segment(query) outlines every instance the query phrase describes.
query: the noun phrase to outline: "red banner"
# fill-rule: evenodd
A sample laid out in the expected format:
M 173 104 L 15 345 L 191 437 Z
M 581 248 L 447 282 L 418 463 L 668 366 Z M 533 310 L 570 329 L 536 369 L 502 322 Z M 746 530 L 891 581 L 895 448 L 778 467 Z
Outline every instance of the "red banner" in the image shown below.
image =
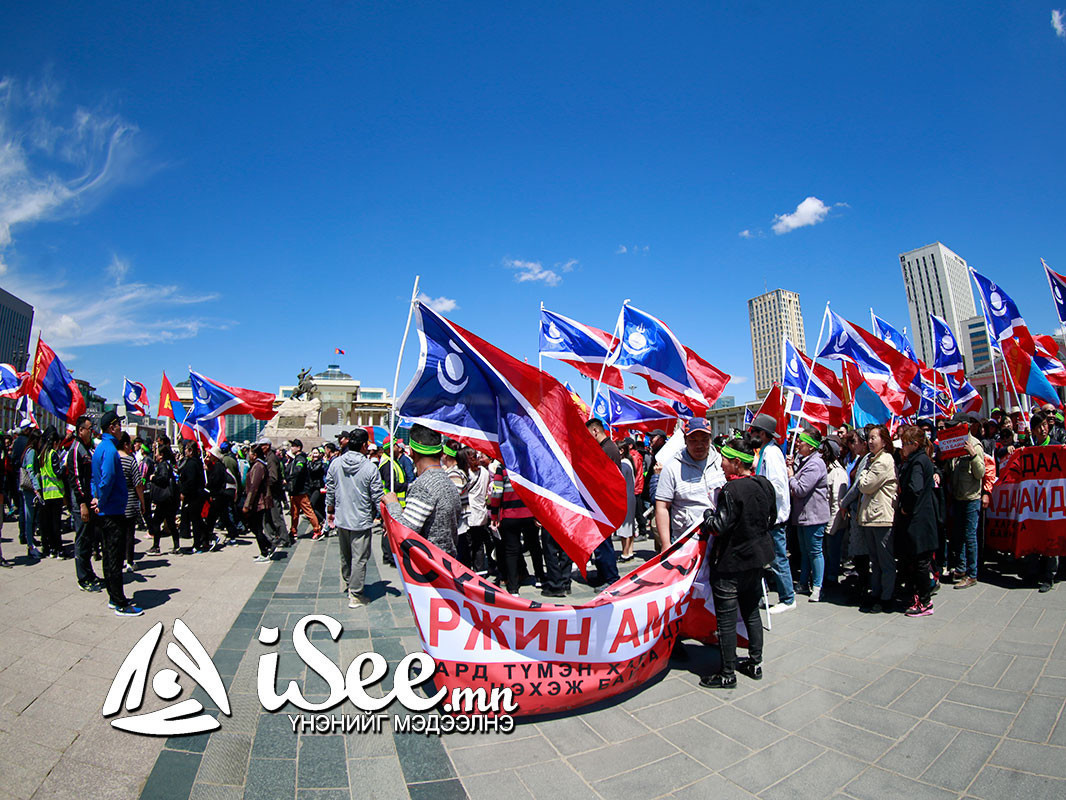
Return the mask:
M 939 449 L 939 457 L 943 459 L 949 459 L 966 455 L 966 444 L 970 435 L 969 424 L 963 423 L 940 431 L 937 437 L 937 442 Z
M 713 642 L 716 624 L 704 557 L 708 539 L 696 528 L 652 560 L 620 579 L 587 603 L 579 605 L 545 603 L 514 596 L 482 578 L 392 518 L 382 506 L 383 518 L 425 652 L 437 661 L 436 688 L 475 689 L 512 688 L 517 705 L 514 716 L 552 713 L 584 706 L 638 687 L 665 669 L 678 637 Z M 746 645 L 744 623 L 738 619 L 738 638 Z
M 986 517 L 986 546 L 1018 557 L 1032 554 L 1066 556 L 1066 446 L 1023 447 L 1012 454 L 1000 471 L 998 480 L 993 487 Z

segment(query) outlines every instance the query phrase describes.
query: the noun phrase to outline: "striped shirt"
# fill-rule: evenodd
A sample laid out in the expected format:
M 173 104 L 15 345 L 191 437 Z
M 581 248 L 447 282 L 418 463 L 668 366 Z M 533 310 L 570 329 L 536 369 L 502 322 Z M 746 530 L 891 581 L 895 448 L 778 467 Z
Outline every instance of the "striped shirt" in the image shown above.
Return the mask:
M 140 507 L 139 499 L 135 488 L 141 484 L 141 471 L 134 457 L 121 451 L 119 454 L 128 489 L 127 503 L 124 516 L 128 519 L 137 519 Z
M 459 492 L 445 471 L 440 468 L 431 468 L 422 473 L 411 485 L 406 496 L 406 504 L 403 509 L 396 503 L 389 503 L 389 512 L 404 525 L 413 531 L 420 534 L 436 546 L 453 557 L 457 556 L 456 540 L 461 512 Z
M 506 470 L 501 466 L 497 467 L 493 475 L 490 497 L 490 504 L 493 509 L 493 515 L 497 520 L 516 519 L 528 519 L 533 517 L 532 513 L 525 505 L 514 490 Z

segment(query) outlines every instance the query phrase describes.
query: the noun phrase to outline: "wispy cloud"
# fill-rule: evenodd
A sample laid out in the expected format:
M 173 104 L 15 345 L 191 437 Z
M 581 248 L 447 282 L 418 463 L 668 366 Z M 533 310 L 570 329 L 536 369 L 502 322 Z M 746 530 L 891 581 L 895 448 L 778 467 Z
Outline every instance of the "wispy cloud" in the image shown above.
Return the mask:
M 646 245 L 632 245 L 628 246 L 624 245 L 619 245 L 615 253 L 619 255 L 624 254 L 647 254 L 650 248 Z
M 618 249 L 615 252 L 615 254 L 623 254 L 627 253 L 628 249 L 625 245 L 619 245 Z
M 813 226 L 825 220 L 831 208 L 815 196 L 808 196 L 797 207 L 794 212 L 783 214 L 775 215 L 773 222 L 772 229 L 775 234 L 782 235 L 802 227 Z M 837 203 L 836 206 L 843 206 L 847 204 Z
M 516 270 L 515 277 L 516 282 L 530 282 L 541 281 L 551 287 L 557 286 L 562 280 L 562 273 L 569 273 L 577 266 L 578 261 L 574 259 L 554 264 L 551 268 L 545 268 L 540 261 L 525 261 L 513 259 L 504 259 L 503 263 L 506 268 Z
M 60 88 L 48 78 L 32 84 L 4 76 L 0 81 L 0 274 L 3 270 L 5 252 L 12 246 L 17 228 L 44 220 L 82 213 L 114 186 L 133 177 L 138 163 L 137 128 L 117 115 L 78 106 L 62 106 Z
M 750 239 L 755 237 L 750 230 L 751 229 L 745 229 L 739 232 L 739 237 L 745 239 Z
M 453 311 L 459 307 L 456 300 L 443 296 L 433 298 L 423 292 L 419 292 L 416 298 L 422 304 L 439 313 L 447 313 Z
M 1051 23 L 1056 35 L 1060 38 L 1066 39 L 1066 22 L 1064 22 L 1064 12 L 1061 10 L 1053 9 L 1051 12 Z
M 730 376 L 730 384 L 743 384 L 745 383 L 750 379 L 746 376 Z

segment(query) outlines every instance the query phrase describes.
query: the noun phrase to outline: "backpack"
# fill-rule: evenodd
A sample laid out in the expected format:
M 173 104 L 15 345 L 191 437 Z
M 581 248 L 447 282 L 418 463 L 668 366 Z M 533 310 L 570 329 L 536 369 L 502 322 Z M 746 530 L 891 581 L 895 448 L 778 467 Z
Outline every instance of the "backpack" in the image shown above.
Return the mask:
M 162 461 L 155 468 L 150 479 L 150 492 L 152 503 L 159 505 L 166 505 L 174 501 L 174 479 L 173 470 L 169 462 Z

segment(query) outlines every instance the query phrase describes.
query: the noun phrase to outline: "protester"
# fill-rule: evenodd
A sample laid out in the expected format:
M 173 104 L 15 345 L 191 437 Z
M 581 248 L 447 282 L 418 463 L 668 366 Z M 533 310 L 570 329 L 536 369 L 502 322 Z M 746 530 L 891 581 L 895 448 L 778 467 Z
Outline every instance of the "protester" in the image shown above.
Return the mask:
M 769 532 L 777 518 L 775 491 L 768 478 L 753 475 L 754 451 L 747 439 L 735 438 L 724 444 L 721 454 L 723 470 L 727 481 L 720 491 L 715 509 L 704 511 L 704 527 L 716 535 L 708 554 L 711 587 L 717 619 L 717 634 L 721 656 L 721 668 L 718 673 L 702 677 L 699 684 L 706 688 L 736 688 L 735 670 L 755 680 L 762 679 L 763 626 L 758 605 L 762 595 L 762 571 L 774 558 L 773 544 Z M 736 628 L 738 608 L 740 617 L 744 620 L 748 637 L 748 657 L 737 663 L 736 652 L 737 641 Z
M 489 501 L 494 524 L 500 535 L 499 551 L 502 555 L 498 562 L 502 560 L 502 578 L 509 593 L 518 595 L 525 567 L 523 549 L 529 549 L 536 579 L 535 588 L 542 588 L 544 579 L 544 563 L 535 520 L 532 513 L 515 492 L 508 474 L 501 464 L 497 464 L 493 475 Z
M 97 514 L 103 542 L 103 562 L 104 578 L 109 598 L 109 606 L 119 616 L 140 616 L 144 611 L 126 598 L 124 591 L 122 565 L 127 543 L 125 525 L 125 515 L 128 499 L 127 484 L 118 450 L 116 437 L 120 435 L 123 419 L 114 411 L 105 411 L 101 418 L 102 439 L 93 452 L 92 463 L 92 487 L 93 509 Z
M 307 490 L 312 509 L 316 517 L 321 521 L 326 519 L 325 488 L 325 476 L 328 464 L 323 457 L 323 450 L 316 447 L 310 453 L 307 469 Z M 330 525 L 324 525 L 323 530 L 324 535 L 329 536 L 331 532 Z
M 132 451 L 133 447 L 132 441 L 128 432 L 122 432 L 119 439 L 119 455 L 123 473 L 127 487 L 127 500 L 123 522 L 125 529 L 125 547 L 124 552 L 125 570 L 129 572 L 135 571 L 135 538 L 136 522 L 141 511 L 144 506 L 144 498 L 143 487 L 140 482 L 141 474 Z
M 620 449 L 622 455 L 620 465 L 623 477 L 626 483 L 627 508 L 625 517 L 616 534 L 622 541 L 622 553 L 619 560 L 623 562 L 627 562 L 636 558 L 633 552 L 635 533 L 634 524 L 636 513 L 636 502 L 638 498 L 635 486 L 635 479 L 636 469 L 632 459 L 632 440 L 625 440 Z
M 470 481 L 468 490 L 467 529 L 470 551 L 470 562 L 468 566 L 482 576 L 488 575 L 493 566 L 493 539 L 489 524 L 491 519 L 487 503 L 491 484 L 491 476 L 487 468 L 489 460 L 487 456 L 468 448 L 464 448 L 463 452 L 470 470 Z M 546 576 L 550 577 L 550 570 L 546 570 Z M 545 560 L 548 561 L 548 555 L 545 549 Z
M 61 521 L 64 507 L 64 483 L 63 460 L 59 453 L 59 436 L 55 426 L 49 426 L 45 431 L 42 442 L 42 454 L 39 461 L 41 492 L 42 501 L 39 512 L 42 556 L 57 559 L 62 553 Z
M 800 546 L 801 564 L 800 578 L 801 592 L 809 593 L 809 602 L 820 602 L 822 582 L 824 577 L 823 538 L 829 518 L 827 471 L 826 461 L 818 454 L 822 444 L 816 433 L 805 431 L 799 433 L 796 447 L 798 458 L 791 456 L 786 460 L 789 476 L 791 522 L 796 528 Z
M 287 532 L 284 516 L 284 511 L 288 509 L 284 469 L 278 455 L 269 439 L 263 437 L 256 444 L 259 450 L 259 457 L 263 462 L 268 474 L 268 482 L 272 503 L 265 508 L 264 521 L 264 532 L 269 534 L 274 549 L 295 544 L 295 537 Z
M 366 456 L 369 436 L 364 429 L 356 429 L 351 432 L 346 452 L 331 461 L 325 477 L 327 522 L 336 526 L 339 549 L 342 581 L 349 598 L 349 608 L 357 608 L 366 604 L 365 589 L 365 576 L 372 545 L 372 527 L 375 510 L 384 498 L 384 491 L 378 471 Z
M 767 610 L 772 614 L 778 614 L 795 608 L 795 594 L 790 563 L 788 562 L 786 525 L 791 515 L 791 506 L 788 471 L 783 452 L 775 441 L 777 421 L 769 414 L 758 414 L 753 420 L 749 430 L 753 443 L 759 448 L 755 472 L 769 480 L 775 491 L 776 521 L 770 532 L 775 554 L 772 568 L 778 592 L 778 602 Z
M 441 467 L 440 458 L 442 451 L 440 434 L 419 424 L 414 424 L 410 430 L 412 450 L 415 454 L 414 467 L 417 475 L 408 492 L 406 506 L 400 507 L 398 495 L 389 491 L 384 498 L 390 514 L 409 529 L 421 535 L 452 558 L 457 556 L 456 540 L 460 515 L 459 492 Z
M 873 425 L 867 431 L 869 459 L 857 477 L 859 491 L 861 495 L 859 509 L 859 530 L 870 558 L 870 597 L 860 608 L 864 613 L 879 613 L 891 610 L 895 586 L 896 571 L 893 550 L 892 530 L 897 492 L 897 480 L 891 435 L 884 425 Z
M 191 532 L 194 553 L 205 553 L 209 551 L 208 533 L 203 517 L 203 507 L 207 498 L 204 468 L 197 444 L 187 440 L 184 445 L 184 457 L 177 467 L 181 505 L 180 534 L 182 538 L 188 538 Z
M 611 585 L 619 579 L 619 575 L 617 567 L 617 556 L 611 537 L 607 537 L 593 552 L 592 559 L 597 568 L 597 578 L 594 586 Z M 593 418 L 586 423 L 586 427 L 600 445 L 605 454 L 610 458 L 621 471 L 621 455 L 618 447 L 607 434 L 602 422 L 598 419 Z
M 205 455 L 206 480 L 205 485 L 208 496 L 208 510 L 205 522 L 212 550 L 218 550 L 223 545 L 220 539 L 215 533 L 216 525 L 221 522 L 230 542 L 235 542 L 239 534 L 230 513 L 237 496 L 237 481 L 224 464 L 222 450 L 217 447 L 211 447 Z
M 294 438 L 289 445 L 290 460 L 286 468 L 285 477 L 286 488 L 289 496 L 291 520 L 289 534 L 290 542 L 296 539 L 299 518 L 301 514 L 307 518 L 312 528 L 312 539 L 316 541 L 324 536 L 320 523 L 312 507 L 308 494 L 309 490 L 308 463 L 307 455 L 303 451 L 302 441 Z
M 862 495 L 860 491 L 858 479 L 865 469 L 870 460 L 866 428 L 856 428 L 849 433 L 848 444 L 852 459 L 848 469 L 849 477 L 848 488 L 841 500 L 838 512 L 842 532 L 846 535 L 847 548 L 842 550 L 851 560 L 856 580 L 854 588 L 859 596 L 864 595 L 869 586 L 869 554 L 865 540 L 860 531 L 859 512 Z
M 392 455 L 393 443 L 391 437 L 387 437 L 382 444 L 382 451 L 379 463 L 379 475 L 386 490 L 396 495 L 398 502 L 402 509 L 406 503 L 406 495 L 409 485 L 407 474 L 402 466 Z M 386 536 L 383 531 L 382 544 L 382 555 L 383 563 L 390 566 L 395 566 L 393 555 Z M 345 435 L 343 441 L 347 441 L 349 436 Z
M 252 559 L 259 564 L 272 561 L 278 545 L 264 534 L 264 519 L 269 514 L 273 504 L 273 496 L 268 468 L 263 456 L 270 446 L 269 440 L 260 439 L 248 451 L 249 466 L 244 497 L 243 513 L 248 527 L 253 531 L 260 553 Z
M 1035 559 L 1035 569 L 1036 583 L 1041 594 L 1051 591 L 1054 585 L 1059 565 L 1059 557 L 1040 554 Z M 1032 415 L 1030 419 L 1030 428 L 1033 438 L 1034 446 L 1046 447 L 1061 443 L 1052 439 L 1051 430 L 1051 418 L 1044 413 L 1039 412 Z M 1050 411 L 1054 411 L 1054 407 L 1051 407 Z
M 665 551 L 669 545 L 702 519 L 705 511 L 714 509 L 718 492 L 726 483 L 720 455 L 712 448 L 709 426 L 705 418 L 693 417 L 685 423 L 685 448 L 663 465 L 656 488 L 656 505 L 655 516 L 660 548 Z
M 951 460 L 949 472 L 950 486 L 953 500 L 952 509 L 955 526 L 951 544 L 953 557 L 955 589 L 965 589 L 977 584 L 978 558 L 977 530 L 981 503 L 982 484 L 985 471 L 984 453 L 979 441 L 971 434 L 967 438 L 965 446 L 966 453 Z M 967 417 L 963 415 L 952 421 L 967 422 Z
M 848 489 L 848 475 L 841 463 L 842 447 L 840 442 L 832 438 L 824 440 L 820 453 L 827 466 L 827 492 L 829 511 L 829 521 L 826 527 L 825 540 L 825 571 L 823 583 L 823 591 L 827 586 L 835 589 L 839 579 L 845 532 L 845 526 L 841 521 L 839 514 L 841 502 Z
M 76 421 L 76 439 L 68 452 L 66 473 L 71 478 L 69 487 L 73 521 L 75 530 L 74 557 L 76 576 L 79 588 L 84 591 L 102 591 L 103 584 L 96 574 L 92 562 L 92 554 L 98 533 L 95 516 L 92 511 L 92 470 L 94 446 L 93 437 L 93 420 L 87 416 L 81 416 Z
M 41 432 L 34 428 L 27 432 L 25 445 L 21 455 L 20 488 L 22 499 L 22 506 L 20 516 L 20 534 L 27 547 L 27 555 L 33 562 L 41 559 L 41 553 L 36 546 L 35 537 L 39 507 L 42 502 L 38 453 L 41 441 Z
M 172 539 L 171 555 L 176 555 L 181 552 L 177 514 L 179 503 L 179 493 L 173 453 L 169 445 L 165 444 L 157 447 L 155 455 L 155 466 L 149 480 L 149 493 L 152 508 L 149 520 L 149 524 L 153 539 L 153 546 L 148 550 L 148 554 L 158 554 L 161 535 L 164 527 Z
M 897 554 L 900 558 L 903 577 L 913 595 L 913 601 L 905 612 L 909 618 L 933 615 L 931 598 L 933 585 L 932 572 L 933 555 L 938 545 L 939 510 L 934 479 L 935 470 L 927 451 L 929 444 L 924 430 L 915 426 L 905 426 L 900 433 L 903 460 L 899 475 L 899 498 L 894 520 L 894 538 Z

